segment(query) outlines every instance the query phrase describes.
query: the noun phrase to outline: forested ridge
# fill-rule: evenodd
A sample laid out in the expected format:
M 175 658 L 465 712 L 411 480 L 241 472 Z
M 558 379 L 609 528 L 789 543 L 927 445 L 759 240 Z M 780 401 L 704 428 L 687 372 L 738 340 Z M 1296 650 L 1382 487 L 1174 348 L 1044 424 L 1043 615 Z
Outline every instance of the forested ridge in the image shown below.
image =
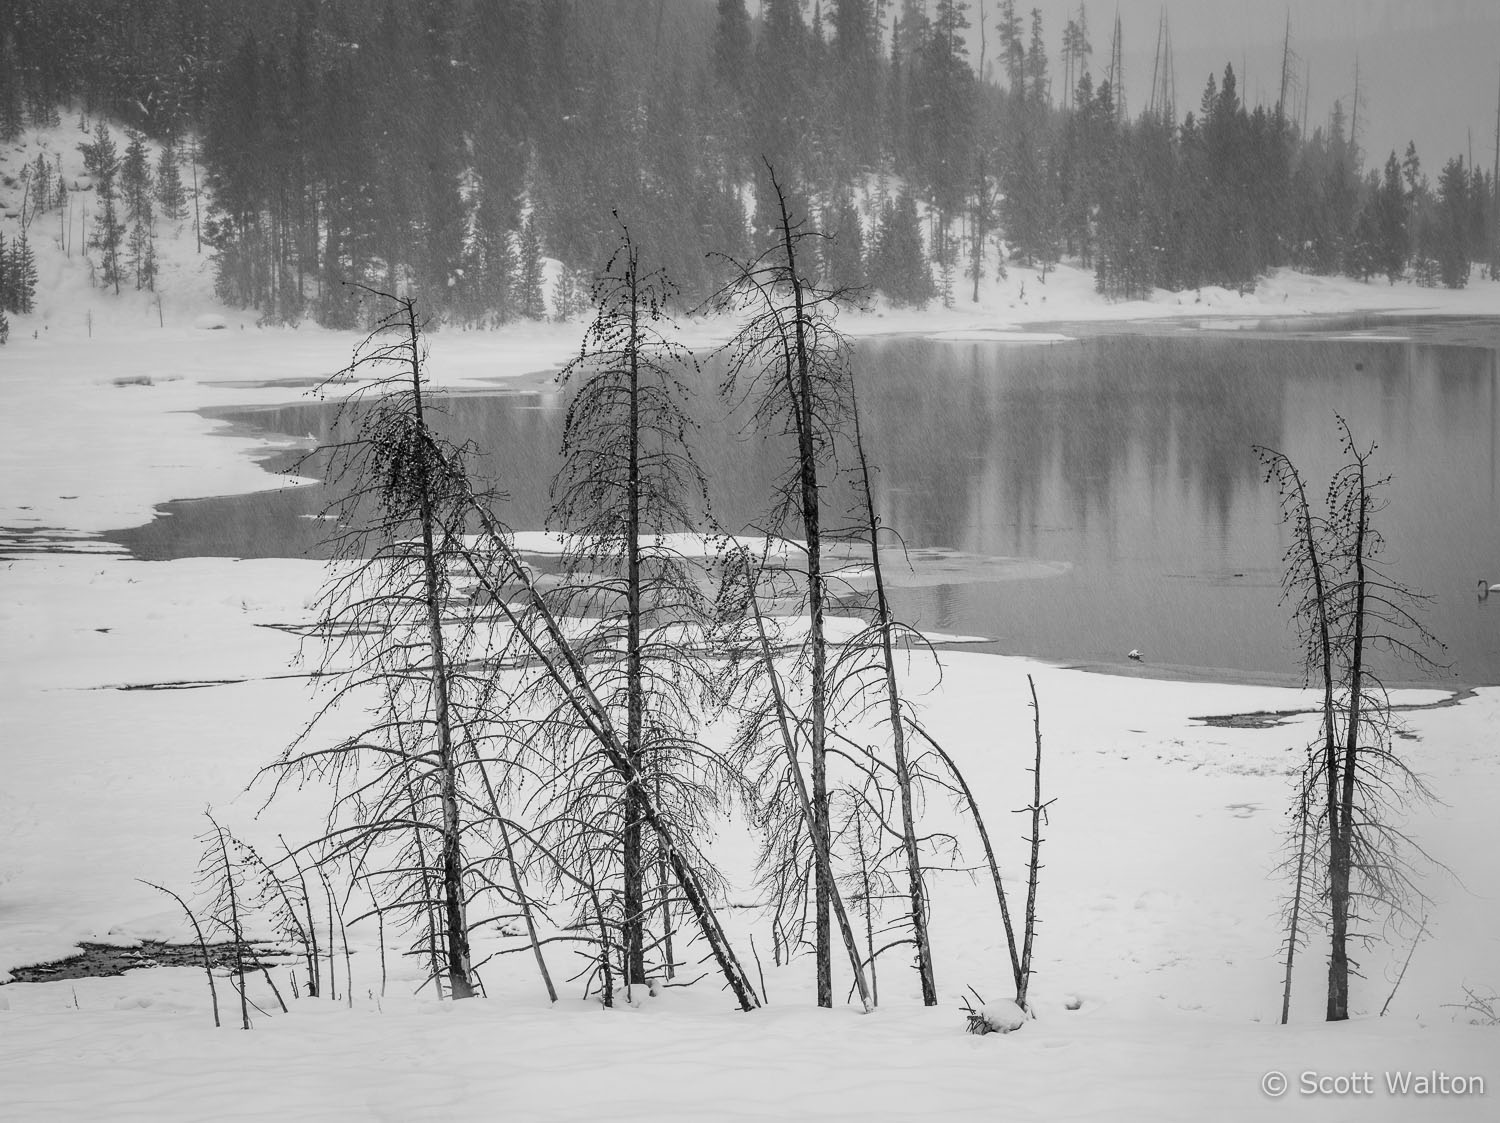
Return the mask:
M 1494 174 L 1453 156 L 1431 181 L 1414 146 L 1366 168 L 1354 123 L 1337 102 L 1312 126 L 1291 104 L 1246 105 L 1232 66 L 1206 78 L 1199 101 L 1181 114 L 1165 82 L 1146 107 L 1125 106 L 1115 94 L 1120 28 L 1091 25 L 1084 6 L 1060 29 L 1008 1 L 922 0 L 436 0 L 420 4 L 369 0 L 12 0 L 0 32 L 0 140 L 56 119 L 59 105 L 122 120 L 169 151 L 156 167 L 135 168 L 135 199 L 113 200 L 122 163 L 105 128 L 86 135 L 97 199 L 90 249 L 104 262 L 104 283 L 151 285 L 150 206 L 198 223 L 225 302 L 258 309 L 267 322 L 355 323 L 346 280 L 402 289 L 457 323 L 477 325 L 576 310 L 623 220 L 650 260 L 665 264 L 689 299 L 714 291 L 730 258 L 762 244 L 773 229 L 767 166 L 790 186 L 794 207 L 827 234 L 817 267 L 828 284 L 868 284 L 898 305 L 977 298 L 980 279 L 1014 261 L 1044 269 L 1064 258 L 1094 271 L 1100 292 L 1118 299 L 1214 284 L 1246 291 L 1272 267 L 1462 286 L 1473 263 L 1496 258 Z M 211 205 L 194 218 L 180 191 L 200 173 Z M 0 289 L 15 312 L 24 286 L 7 256 Z M 544 283 L 543 257 L 561 261 L 561 276 Z

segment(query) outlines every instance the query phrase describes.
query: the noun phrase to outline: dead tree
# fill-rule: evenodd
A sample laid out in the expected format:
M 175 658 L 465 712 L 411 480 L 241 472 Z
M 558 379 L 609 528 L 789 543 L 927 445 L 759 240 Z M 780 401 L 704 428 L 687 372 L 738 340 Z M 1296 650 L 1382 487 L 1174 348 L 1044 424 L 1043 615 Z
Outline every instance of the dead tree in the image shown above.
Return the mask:
M 1308 747 L 1307 761 L 1298 782 L 1298 803 L 1295 813 L 1297 848 L 1292 894 L 1286 909 L 1287 933 L 1281 1021 L 1285 1024 L 1289 1016 L 1294 959 L 1301 942 L 1305 911 L 1305 891 L 1310 884 L 1308 836 L 1313 826 L 1310 790 L 1315 776 L 1322 776 L 1325 786 L 1321 812 L 1327 822 L 1337 822 L 1341 793 L 1339 778 L 1337 692 L 1334 635 L 1330 620 L 1332 574 L 1325 553 L 1331 533 L 1326 519 L 1312 509 L 1303 477 L 1287 456 L 1259 446 L 1256 451 L 1266 468 L 1266 480 L 1277 484 L 1282 518 L 1292 532 L 1292 541 L 1283 555 L 1283 602 L 1293 602 L 1293 620 L 1302 645 L 1304 681 L 1311 683 L 1316 673 L 1320 696 L 1320 725 L 1316 743 Z
M 245 953 L 245 915 L 241 887 L 244 875 L 238 844 L 208 811 L 204 811 L 211 828 L 199 838 L 204 847 L 199 867 L 199 882 L 210 894 L 209 920 L 230 940 L 234 964 L 232 975 L 240 1000 L 242 1029 L 249 1030 L 251 1026 L 247 988 Z
M 871 993 L 865 978 L 863 963 L 833 870 L 830 845 L 818 830 L 816 814 L 799 759 L 798 739 L 792 730 L 795 722 L 783 694 L 773 654 L 756 598 L 753 571 L 742 563 L 741 572 L 753 574 L 746 583 L 749 613 L 754 625 L 766 686 L 764 697 L 769 704 L 743 717 L 735 740 L 743 744 L 778 740 L 783 755 L 785 772 L 794 796 L 801 827 L 809 841 L 818 878 L 829 886 L 829 904 L 836 920 L 863 1008 L 868 1013 L 872 1008 Z
M 493 683 L 475 661 L 487 639 L 456 585 L 471 494 L 462 451 L 442 439 L 433 429 L 421 328 L 413 300 L 363 290 L 387 307 L 348 365 L 330 382 L 362 380 L 340 409 L 333 443 L 317 450 L 333 497 L 334 554 L 312 637 L 321 644 L 317 664 L 334 688 L 303 735 L 268 770 L 279 784 L 293 777 L 324 779 L 334 790 L 326 834 L 300 849 L 330 863 L 353 857 L 384 907 L 415 932 L 432 931 L 438 944 L 430 967 L 455 999 L 473 995 L 467 912 L 470 896 L 483 885 L 466 844 L 484 825 L 473 809 L 475 749 L 464 733 L 486 723 L 493 711 Z M 321 747 L 313 741 L 321 717 L 344 702 L 364 707 L 371 721 L 355 735 Z M 487 859 L 495 852 L 482 833 L 472 841 Z
M 216 1029 L 221 1027 L 221 1021 L 211 959 L 206 940 L 201 923 L 186 902 L 176 893 L 158 884 L 138 878 L 142 883 L 171 897 L 178 903 L 192 926 L 202 959 L 210 993 L 212 1012 Z
M 506 531 L 478 496 L 470 496 L 470 507 L 482 532 L 468 550 L 466 565 L 478 590 L 508 626 L 508 660 L 526 665 L 546 686 L 546 693 L 534 688 L 526 701 L 548 700 L 535 720 L 576 727 L 587 746 L 614 774 L 605 781 L 611 785 L 635 784 L 642 821 L 654 837 L 688 912 L 742 1010 L 756 1009 L 761 1003 L 718 919 L 712 900 L 722 887 L 715 869 L 698 848 L 699 823 L 677 818 L 670 809 L 663 811 L 651 786 L 638 781 L 612 706 L 602 696 L 583 654 L 535 582 L 531 570 L 515 551 Z M 571 864 L 557 859 L 553 868 L 571 871 Z M 726 768 L 721 775 L 732 781 L 737 774 Z M 517 823 L 506 821 L 512 831 L 524 830 Z
M 1292 541 L 1284 556 L 1283 597 L 1294 602 L 1293 619 L 1304 644 L 1304 669 L 1322 676 L 1321 728 L 1302 784 L 1322 791 L 1321 806 L 1307 820 L 1326 859 L 1297 865 L 1301 880 L 1316 875 L 1322 880 L 1330 942 L 1326 1019 L 1343 1021 L 1349 1016 L 1350 940 L 1369 941 L 1374 934 L 1353 926 L 1382 912 L 1387 918 L 1414 919 L 1410 903 L 1426 901 L 1413 876 L 1412 862 L 1427 856 L 1395 823 L 1398 812 L 1410 803 L 1430 798 L 1430 792 L 1393 748 L 1398 724 L 1373 656 L 1395 657 L 1429 673 L 1441 669 L 1435 654 L 1443 648 L 1417 614 L 1427 599 L 1387 572 L 1380 560 L 1385 544 L 1374 520 L 1386 503 L 1380 493 L 1390 479 L 1370 474 L 1374 445 L 1360 447 L 1343 417 L 1337 419 L 1344 462 L 1331 479 L 1322 512 L 1313 511 L 1300 475 L 1284 453 L 1256 448 L 1280 494 L 1283 520 L 1292 527 Z M 1292 911 L 1300 923 L 1302 911 L 1294 900 Z
M 1013 924 L 996 854 L 976 798 L 961 771 L 948 753 L 919 722 L 909 719 L 910 729 L 926 742 L 942 761 L 957 787 L 957 792 L 974 823 L 984 851 L 998 903 L 1007 944 L 1014 985 L 1018 994 L 1022 990 L 1023 972 Z
M 1040 863 L 1041 828 L 1052 800 L 1042 801 L 1042 742 L 1040 708 L 1033 679 L 1027 675 L 1034 721 L 1033 799 L 1028 807 L 1020 810 L 1031 815 L 1030 852 L 1026 904 L 1020 966 L 1020 981 L 1015 1001 L 1022 1010 L 1028 1010 L 1027 997 L 1032 969 L 1032 955 L 1037 922 L 1036 901 Z
M 847 642 L 833 663 L 830 678 L 835 701 L 853 708 L 857 718 L 872 712 L 878 728 L 884 728 L 890 739 L 893 762 L 890 770 L 896 786 L 900 820 L 892 827 L 877 809 L 880 825 L 898 837 L 907 890 L 907 907 L 923 1003 L 929 1006 L 938 1003 L 927 923 L 927 904 L 916 824 L 921 771 L 912 760 L 907 743 L 906 724 L 896 670 L 896 650 L 925 645 L 925 640 L 912 628 L 895 620 L 888 600 L 880 551 L 881 523 L 874 504 L 870 465 L 864 445 L 852 380 L 849 387 L 849 410 L 856 463 L 857 525 L 868 549 L 874 588 L 873 619 L 866 629 Z
M 625 769 L 614 768 L 611 750 L 574 721 L 550 721 L 541 728 L 552 767 L 545 782 L 558 796 L 538 811 L 552 850 L 603 893 L 621 951 L 619 970 L 626 991 L 671 968 L 669 858 L 647 827 L 642 808 L 649 792 L 659 815 L 681 836 L 700 835 L 735 782 L 719 756 L 697 739 L 702 699 L 708 693 L 706 568 L 701 534 L 707 485 L 689 446 L 688 377 L 698 370 L 692 354 L 672 339 L 675 328 L 667 310 L 676 290 L 663 270 L 643 267 L 640 248 L 622 225 L 619 244 L 590 289 L 596 312 L 576 359 L 559 374 L 559 384 L 573 392 L 564 419 L 560 469 L 553 483 L 550 528 L 562 534 L 562 582 L 546 598 L 554 615 L 576 621 L 568 643 L 620 736 Z M 556 708 L 555 683 L 541 675 L 539 704 Z M 703 874 L 712 871 L 701 851 L 692 853 Z M 660 930 L 647 938 L 652 917 L 662 920 Z
M 849 347 L 832 323 L 840 305 L 848 302 L 849 291 L 820 288 L 813 279 L 816 256 L 805 244 L 817 236 L 792 209 L 787 190 L 767 163 L 768 181 L 776 206 L 773 244 L 753 260 L 732 263 L 734 275 L 712 302 L 715 308 L 745 317 L 743 326 L 726 347 L 727 371 L 720 390 L 730 402 L 750 401 L 757 426 L 769 434 L 790 436 L 796 445 L 789 469 L 778 484 L 766 530 L 771 536 L 800 536 L 806 562 L 808 754 L 814 831 L 822 848 L 831 845 L 827 767 L 827 644 L 824 621 L 827 594 L 820 500 L 848 412 Z M 814 922 L 818 1004 L 832 1005 L 830 900 L 833 888 L 819 867 L 814 867 Z

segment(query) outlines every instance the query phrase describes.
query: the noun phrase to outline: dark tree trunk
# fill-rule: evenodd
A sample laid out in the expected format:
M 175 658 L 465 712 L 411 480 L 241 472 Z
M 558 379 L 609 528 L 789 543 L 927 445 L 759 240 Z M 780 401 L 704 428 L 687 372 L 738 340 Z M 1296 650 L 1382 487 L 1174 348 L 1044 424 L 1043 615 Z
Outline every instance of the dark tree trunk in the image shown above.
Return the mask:
M 452 998 L 470 998 L 474 993 L 469 979 L 470 961 L 466 916 L 456 762 L 449 709 L 450 688 L 441 620 L 441 567 L 436 556 L 433 509 L 426 447 L 416 454 L 429 650 L 431 661 L 431 685 L 440 777 L 440 798 L 442 811 L 441 860 L 446 966 Z M 410 337 L 410 358 L 415 438 L 425 446 L 428 440 L 422 405 L 419 330 L 412 302 L 404 302 Z
M 1366 539 L 1368 531 L 1369 502 L 1363 462 L 1358 463 L 1357 515 L 1352 547 L 1355 570 L 1352 613 L 1353 631 L 1349 644 L 1348 699 L 1338 818 L 1330 822 L 1332 841 L 1330 857 L 1331 935 L 1327 1020 L 1346 1020 L 1349 1015 L 1349 967 L 1347 946 L 1350 911 L 1351 857 L 1353 826 L 1352 808 L 1360 739 L 1367 584 L 1365 562 Z
M 631 773 L 625 785 L 622 838 L 625 986 L 644 981 L 644 923 L 645 909 L 641 787 L 644 769 L 643 723 L 644 719 L 642 629 L 643 604 L 640 555 L 641 509 L 639 335 L 638 256 L 633 245 L 629 248 L 627 283 L 629 291 L 630 340 L 628 345 L 629 401 L 626 552 L 627 568 L 627 649 L 626 653 L 627 703 L 626 755 Z
M 906 864 L 910 915 L 917 954 L 917 964 L 924 1006 L 937 1005 L 937 998 L 926 916 L 924 885 L 914 823 L 913 786 L 895 671 L 891 612 L 886 596 L 878 544 L 879 521 L 874 508 L 869 467 L 862 440 L 857 403 L 852 403 L 851 413 L 868 523 L 871 558 L 877 602 L 877 615 L 901 810 L 903 848 Z
M 781 238 L 793 297 L 794 331 L 793 347 L 785 372 L 798 443 L 800 506 L 807 546 L 809 619 L 811 658 L 811 729 L 812 829 L 816 836 L 815 845 L 826 851 L 830 845 L 829 808 L 826 767 L 826 655 L 818 473 L 813 423 L 811 365 L 802 279 L 797 270 L 794 233 L 783 189 L 771 174 L 779 205 Z M 818 1005 L 832 1007 L 830 900 L 833 892 L 824 865 L 815 867 L 815 950 Z

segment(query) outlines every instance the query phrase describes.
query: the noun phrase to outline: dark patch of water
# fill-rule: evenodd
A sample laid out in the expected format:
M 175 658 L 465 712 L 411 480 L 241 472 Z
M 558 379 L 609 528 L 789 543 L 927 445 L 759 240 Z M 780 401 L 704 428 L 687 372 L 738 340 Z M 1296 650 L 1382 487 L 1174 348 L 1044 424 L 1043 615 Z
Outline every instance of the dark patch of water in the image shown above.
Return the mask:
M 1299 676 L 1300 663 L 1279 588 L 1286 532 L 1252 446 L 1262 444 L 1291 454 L 1317 493 L 1340 460 L 1335 415 L 1346 416 L 1361 442 L 1377 442 L 1376 469 L 1393 477 L 1380 519 L 1388 571 L 1432 597 L 1426 616 L 1455 672 L 1445 683 L 1500 684 L 1500 597 L 1475 598 L 1477 579 L 1500 580 L 1500 320 L 1348 319 L 1314 326 L 1300 320 L 1237 331 L 1093 329 L 1077 341 L 1046 346 L 892 338 L 861 342 L 855 354 L 881 517 L 914 547 L 1066 564 L 1052 576 L 998 581 L 976 579 L 977 571 L 914 575 L 900 592 L 897 609 L 922 628 L 988 637 L 995 649 L 1076 664 L 1122 666 L 1132 648 L 1144 652 L 1144 668 L 1209 668 L 1246 678 Z M 327 540 L 322 489 L 300 486 L 257 495 L 167 504 L 153 524 L 111 536 L 142 556 L 321 556 Z M 544 525 L 564 406 L 562 395 L 545 386 L 506 394 L 450 396 L 441 424 L 485 451 L 478 467 L 510 494 L 502 515 L 517 530 Z M 721 524 L 736 530 L 753 528 L 788 463 L 787 442 L 744 434 L 738 418 L 723 419 L 704 403 L 697 441 Z M 222 414 L 240 424 L 316 442 L 329 438 L 334 406 L 312 402 Z M 843 522 L 849 495 L 832 487 L 825 498 L 831 523 Z M 1417 677 L 1393 664 L 1392 682 Z M 285 468 L 295 453 L 267 462 Z
M 80 942 L 78 954 L 57 961 L 9 969 L 12 983 L 45 982 L 92 977 L 120 976 L 129 970 L 157 967 L 182 966 L 202 968 L 205 950 L 197 944 L 175 944 L 147 939 L 136 945 L 116 945 L 94 942 Z M 245 970 L 256 970 L 277 965 L 287 953 L 267 944 L 247 944 L 242 946 Z M 213 968 L 232 971 L 237 965 L 234 942 L 207 944 L 208 959 Z

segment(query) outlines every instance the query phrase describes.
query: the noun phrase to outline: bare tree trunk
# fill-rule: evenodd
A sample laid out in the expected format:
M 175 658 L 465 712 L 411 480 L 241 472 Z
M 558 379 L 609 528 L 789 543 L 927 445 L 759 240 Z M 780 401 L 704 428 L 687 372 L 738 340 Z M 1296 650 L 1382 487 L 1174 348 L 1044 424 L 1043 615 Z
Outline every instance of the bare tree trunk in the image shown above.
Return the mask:
M 874 506 L 868 461 L 863 445 L 857 404 L 851 386 L 851 415 L 865 503 L 887 698 L 901 809 L 902 839 L 907 868 L 909 905 L 923 1004 L 928 1007 L 938 1004 L 926 915 L 925 894 L 914 823 L 913 788 L 895 670 L 890 606 L 886 596 L 878 544 L 879 521 Z
M 977 174 L 975 186 L 976 192 L 972 226 L 972 303 L 978 303 L 980 299 L 980 285 L 983 274 L 983 249 L 990 207 L 988 179 L 984 155 L 982 149 L 977 154 Z
M 815 830 L 815 809 L 797 758 L 795 741 L 787 721 L 787 710 L 772 660 L 772 655 L 757 601 L 752 591 L 750 602 L 755 618 L 760 644 L 783 741 L 788 771 L 793 779 L 804 821 L 807 825 L 814 852 L 815 869 L 830 889 L 829 900 L 831 911 L 835 914 L 863 1007 L 867 1014 L 872 1008 L 870 992 L 865 979 L 861 958 L 842 898 L 833 877 L 829 847 L 826 839 Z
M 557 1002 L 557 994 L 543 955 L 530 901 L 522 885 L 508 828 L 496 804 L 495 809 L 502 844 L 505 848 L 507 864 L 522 913 L 537 965 L 551 1002 Z M 491 791 L 492 804 L 495 799 Z
M 1299 840 L 1291 912 L 1288 925 L 1287 944 L 1280 1024 L 1288 1024 L 1295 954 L 1298 946 L 1307 859 L 1310 811 L 1308 789 L 1314 779 L 1310 770 L 1302 781 L 1298 808 Z
M 199 145 L 195 136 L 191 149 L 191 163 L 193 179 L 194 217 L 194 227 L 196 242 L 196 253 L 201 255 L 202 249 L 202 239 L 200 213 L 198 177 L 198 165 Z
M 800 502 L 808 559 L 808 605 L 811 657 L 811 828 L 824 851 L 830 846 L 829 801 L 826 771 L 826 646 L 824 628 L 824 580 L 821 567 L 821 541 L 818 474 L 813 422 L 811 369 L 802 279 L 798 272 L 793 228 L 783 189 L 767 163 L 780 212 L 779 230 L 793 297 L 794 343 L 785 368 L 788 395 L 795 423 L 798 451 Z M 832 1007 L 830 900 L 835 889 L 829 878 L 831 871 L 819 866 L 815 871 L 815 949 L 818 1005 Z
M 659 842 L 659 846 L 663 848 L 658 857 L 658 880 L 661 894 L 660 909 L 663 932 L 665 975 L 668 980 L 675 978 L 675 960 L 669 870 L 669 866 L 665 851 L 666 842 Z M 656 802 L 660 806 L 660 778 L 659 773 L 656 780 Z
M 623 896 L 623 948 L 627 993 L 631 985 L 645 980 L 644 940 L 645 897 L 640 788 L 644 767 L 643 722 L 644 718 L 642 632 L 643 606 L 640 549 L 641 515 L 640 418 L 638 253 L 633 243 L 628 248 L 626 284 L 629 292 L 628 395 L 628 472 L 626 484 L 627 521 L 625 549 L 627 566 L 626 649 L 627 726 L 625 751 L 631 772 L 625 786 L 622 832 Z
M 1299 532 L 1303 540 L 1314 588 L 1317 624 L 1317 649 L 1322 680 L 1323 767 L 1325 771 L 1327 811 L 1331 839 L 1337 832 L 1336 825 L 1340 819 L 1339 760 L 1337 742 L 1332 634 L 1329 617 L 1329 597 L 1322 554 L 1319 549 L 1303 480 L 1288 461 L 1286 466 L 1295 485 L 1297 506 L 1300 513 Z M 1282 1023 L 1286 1024 L 1289 1014 L 1290 991 L 1305 869 L 1308 808 L 1304 789 L 1303 798 L 1301 834 L 1284 985 Z
M 1357 458 L 1358 486 L 1356 522 L 1351 545 L 1355 569 L 1352 614 L 1353 632 L 1349 642 L 1348 697 L 1343 752 L 1340 805 L 1337 820 L 1330 820 L 1331 842 L 1330 864 L 1331 934 L 1327 1020 L 1347 1020 L 1349 1000 L 1348 927 L 1350 913 L 1351 851 L 1353 827 L 1352 806 L 1360 742 L 1366 600 L 1367 592 L 1365 554 L 1369 515 L 1369 500 L 1363 458 Z
M 861 891 L 863 896 L 866 945 L 870 974 L 871 1004 L 878 1007 L 878 975 L 876 959 L 876 952 L 873 941 L 873 892 L 869 870 L 869 860 L 859 816 L 855 816 L 856 845 L 860 862 Z
M 441 618 L 440 582 L 443 577 L 434 546 L 434 521 L 426 450 L 416 458 L 429 649 L 432 662 L 431 687 L 438 752 L 442 817 L 442 881 L 447 974 L 453 999 L 470 998 L 474 993 L 469 979 L 470 958 L 464 902 L 463 863 L 457 791 L 457 766 L 452 741 L 452 726 L 449 710 L 449 680 Z M 419 331 L 413 302 L 404 300 L 404 309 L 409 335 L 413 414 L 417 439 L 425 443 L 428 439 L 422 404 Z
M 1028 888 L 1021 965 L 1021 979 L 1016 998 L 1016 1005 L 1027 1011 L 1027 993 L 1029 986 L 1036 919 L 1035 905 L 1039 870 L 1040 829 L 1048 804 L 1042 801 L 1041 767 L 1042 761 L 1042 743 L 1039 705 L 1032 676 L 1027 675 L 1034 713 L 1034 733 L 1035 745 L 1033 801 L 1029 809 L 1032 818 L 1031 851 L 1028 867 Z

